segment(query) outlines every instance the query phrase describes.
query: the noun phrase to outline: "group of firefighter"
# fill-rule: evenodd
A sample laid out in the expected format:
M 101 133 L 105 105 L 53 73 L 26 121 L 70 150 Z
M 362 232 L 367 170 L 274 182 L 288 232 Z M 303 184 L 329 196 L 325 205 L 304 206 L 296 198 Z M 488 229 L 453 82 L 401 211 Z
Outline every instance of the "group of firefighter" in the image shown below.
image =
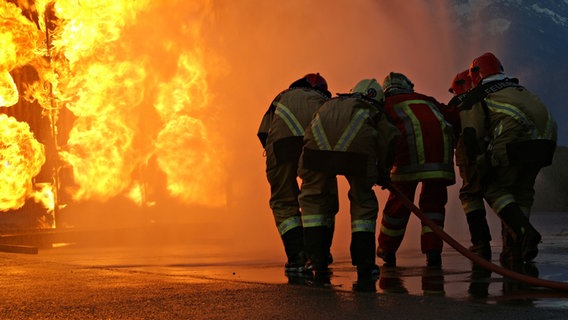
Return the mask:
M 455 96 L 446 104 L 440 103 L 435 98 L 416 92 L 410 79 L 402 73 L 389 72 L 380 85 L 375 78 L 361 80 L 349 92 L 332 97 L 325 79 L 318 73 L 310 73 L 295 81 L 275 98 L 262 119 L 258 135 L 266 154 L 266 173 L 271 193 L 269 203 L 288 259 L 285 268 L 286 275 L 309 274 L 315 283 L 329 283 L 333 258 L 330 252 L 334 232 L 335 216 L 339 209 L 337 175 L 344 175 L 349 185 L 348 195 L 351 220 L 351 260 L 357 271 L 357 284 L 361 290 L 372 290 L 380 270 L 375 261 L 376 255 L 384 261 L 383 267 L 396 267 L 396 254 L 402 242 L 412 209 L 398 196 L 391 192 L 383 210 L 377 246 L 375 242 L 379 206 L 374 185 L 397 191 L 413 201 L 419 183 L 418 207 L 428 219 L 443 229 L 449 186 L 455 183 L 454 158 L 463 182 L 459 194 L 471 236 L 471 251 L 489 261 L 492 257 L 490 229 L 486 218 L 485 201 L 501 220 L 503 246 L 499 260 L 504 267 L 513 268 L 534 262 L 542 237 L 528 219 L 534 196 L 534 185 L 539 170 L 551 163 L 556 146 L 557 130 L 556 123 L 545 105 L 515 79 L 507 76 L 500 61 L 494 54 L 487 52 L 473 60 L 468 69 L 458 73 L 452 81 L 449 91 Z M 441 268 L 443 240 L 422 221 L 420 244 L 428 268 Z

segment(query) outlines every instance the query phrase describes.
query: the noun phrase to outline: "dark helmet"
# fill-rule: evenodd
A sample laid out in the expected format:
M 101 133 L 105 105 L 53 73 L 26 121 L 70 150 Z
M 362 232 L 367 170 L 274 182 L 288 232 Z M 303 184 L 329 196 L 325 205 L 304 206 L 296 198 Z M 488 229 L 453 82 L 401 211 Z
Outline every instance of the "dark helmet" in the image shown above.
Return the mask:
M 472 83 L 471 79 L 469 75 L 469 69 L 461 72 L 456 75 L 452 81 L 451 85 L 449 89 L 449 92 L 454 94 L 455 95 L 460 95 L 467 92 L 468 91 L 472 88 Z
M 303 77 L 293 82 L 290 86 L 290 88 L 311 88 L 323 93 L 326 97 L 330 98 L 331 94 L 328 90 L 327 81 L 318 73 L 309 73 Z
M 304 78 L 313 88 L 317 88 L 321 90 L 326 91 L 328 90 L 328 86 L 326 80 L 318 73 L 309 73 L 304 76 Z
M 499 59 L 495 55 L 490 52 L 487 52 L 482 55 L 474 59 L 471 64 L 469 69 L 469 73 L 473 86 L 477 86 L 481 81 L 483 79 L 491 75 L 500 74 L 504 73 L 504 69 Z
M 384 78 L 382 86 L 385 93 L 392 89 L 396 88 L 412 92 L 414 87 L 414 85 L 404 74 L 400 73 L 391 72 Z

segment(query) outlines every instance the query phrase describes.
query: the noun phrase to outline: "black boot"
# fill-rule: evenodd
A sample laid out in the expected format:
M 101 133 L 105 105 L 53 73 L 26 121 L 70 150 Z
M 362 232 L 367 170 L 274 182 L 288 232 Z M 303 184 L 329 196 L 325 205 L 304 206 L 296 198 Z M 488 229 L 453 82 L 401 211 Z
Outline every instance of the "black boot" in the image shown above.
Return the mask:
M 285 273 L 300 273 L 305 271 L 304 269 L 306 262 L 306 256 L 304 250 L 303 231 L 303 227 L 297 227 L 292 229 L 291 229 L 281 236 L 284 246 L 285 250 L 288 260 L 285 266 Z
M 503 267 L 516 271 L 520 270 L 522 262 L 522 253 L 520 243 L 515 240 L 514 234 L 502 221 L 502 250 L 500 254 L 500 262 Z
M 540 234 L 532 225 L 524 213 L 516 203 L 510 203 L 498 213 L 503 222 L 511 232 L 512 240 L 519 244 L 521 249 L 521 257 L 523 261 L 528 262 L 532 261 L 538 254 L 538 245 L 541 241 L 542 238 Z
M 304 245 L 305 249 L 308 254 L 308 260 L 309 268 L 317 272 L 328 271 L 328 265 L 327 260 L 328 250 L 326 237 L 327 235 L 327 227 L 320 226 L 322 227 L 310 227 L 304 228 Z
M 442 262 L 441 251 L 435 250 L 431 250 L 427 252 L 426 251 L 427 266 L 428 268 L 435 269 L 441 269 L 442 265 Z
M 492 254 L 491 249 L 490 243 L 491 239 L 490 230 L 486 218 L 486 214 L 485 210 L 476 210 L 466 214 L 466 217 L 470 233 L 472 246 L 468 249 L 474 253 L 482 257 L 486 260 L 491 261 Z
M 357 272 L 357 283 L 353 286 L 356 291 L 372 292 L 376 291 L 375 282 L 376 278 L 373 274 L 377 272 L 377 267 L 375 263 L 375 236 L 373 232 L 353 232 L 351 241 L 350 250 L 353 265 L 356 266 Z

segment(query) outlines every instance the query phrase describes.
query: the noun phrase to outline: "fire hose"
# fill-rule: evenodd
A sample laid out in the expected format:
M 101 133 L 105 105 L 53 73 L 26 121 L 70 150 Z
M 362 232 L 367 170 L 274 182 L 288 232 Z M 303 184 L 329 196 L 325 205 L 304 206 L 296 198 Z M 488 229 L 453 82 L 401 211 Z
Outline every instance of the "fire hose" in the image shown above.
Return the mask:
M 490 262 L 472 252 L 463 246 L 448 234 L 440 227 L 431 220 L 410 200 L 396 187 L 389 183 L 385 187 L 402 201 L 403 204 L 408 208 L 426 225 L 437 235 L 444 241 L 464 256 L 481 267 L 490 271 L 494 272 L 510 279 L 526 283 L 536 287 L 541 287 L 564 291 L 568 291 L 568 283 L 564 282 L 554 281 L 528 276 L 505 268 Z

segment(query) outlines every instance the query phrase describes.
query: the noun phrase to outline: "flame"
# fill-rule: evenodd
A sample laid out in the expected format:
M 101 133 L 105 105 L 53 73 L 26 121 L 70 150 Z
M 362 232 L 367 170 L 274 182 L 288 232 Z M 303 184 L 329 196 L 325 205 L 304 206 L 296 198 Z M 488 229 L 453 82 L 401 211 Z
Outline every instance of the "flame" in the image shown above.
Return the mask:
M 152 199 L 149 190 L 156 190 L 149 185 L 162 183 L 148 174 L 142 175 L 153 162 L 165 180 L 165 192 L 171 197 L 183 203 L 211 206 L 226 205 L 224 155 L 222 141 L 215 132 L 217 111 L 209 92 L 208 77 L 215 72 L 214 65 L 204 58 L 212 53 L 204 49 L 201 28 L 212 9 L 212 3 L 208 0 L 187 2 L 180 0 L 153 1 L 107 0 L 40 0 L 18 3 L 21 9 L 4 1 L 0 6 L 2 18 L 9 17 L 1 26 L 0 43 L 5 44 L 0 51 L 0 104 L 17 104 L 19 97 L 39 104 L 44 110 L 43 115 L 49 118 L 58 168 L 67 167 L 72 173 L 72 184 L 62 185 L 61 189 L 77 202 L 92 200 L 104 202 L 117 197 L 125 197 L 142 206 L 151 206 L 161 199 Z M 25 64 L 33 66 L 38 75 L 37 81 L 25 85 L 25 92 L 19 93 L 8 71 Z M 52 188 L 38 190 L 34 196 L 28 192 L 20 201 L 32 197 L 49 208 L 57 207 L 57 191 Z M 72 113 L 74 119 L 63 124 L 69 127 L 58 127 L 60 116 L 64 110 Z M 62 128 L 69 138 L 61 142 L 59 136 Z M 36 19 L 25 19 L 22 9 L 31 14 Z M 22 177 L 22 184 L 34 175 Z
M 55 207 L 55 197 L 52 184 L 48 183 L 36 183 L 35 186 L 36 189 L 33 192 L 31 196 L 35 202 L 40 203 L 48 210 L 48 212 L 52 213 Z
M 35 58 L 37 48 L 41 42 L 40 33 L 30 20 L 25 18 L 18 7 L 6 2 L 0 2 L 0 18 L 2 22 L 0 24 L 0 106 L 10 106 L 15 105 L 18 101 L 18 91 L 14 82 L 9 72 L 15 68 L 26 64 Z
M 16 85 L 13 80 L 12 76 L 7 72 L 0 72 L 0 106 L 10 106 L 15 105 L 18 101 L 19 96 L 18 95 L 18 91 Z
M 44 146 L 37 141 L 31 132 L 28 124 L 18 121 L 14 118 L 4 114 L 0 114 L 0 150 L 0 211 L 4 211 L 21 208 L 25 204 L 25 200 L 34 194 L 32 179 L 40 172 L 41 168 L 45 161 L 45 157 Z

